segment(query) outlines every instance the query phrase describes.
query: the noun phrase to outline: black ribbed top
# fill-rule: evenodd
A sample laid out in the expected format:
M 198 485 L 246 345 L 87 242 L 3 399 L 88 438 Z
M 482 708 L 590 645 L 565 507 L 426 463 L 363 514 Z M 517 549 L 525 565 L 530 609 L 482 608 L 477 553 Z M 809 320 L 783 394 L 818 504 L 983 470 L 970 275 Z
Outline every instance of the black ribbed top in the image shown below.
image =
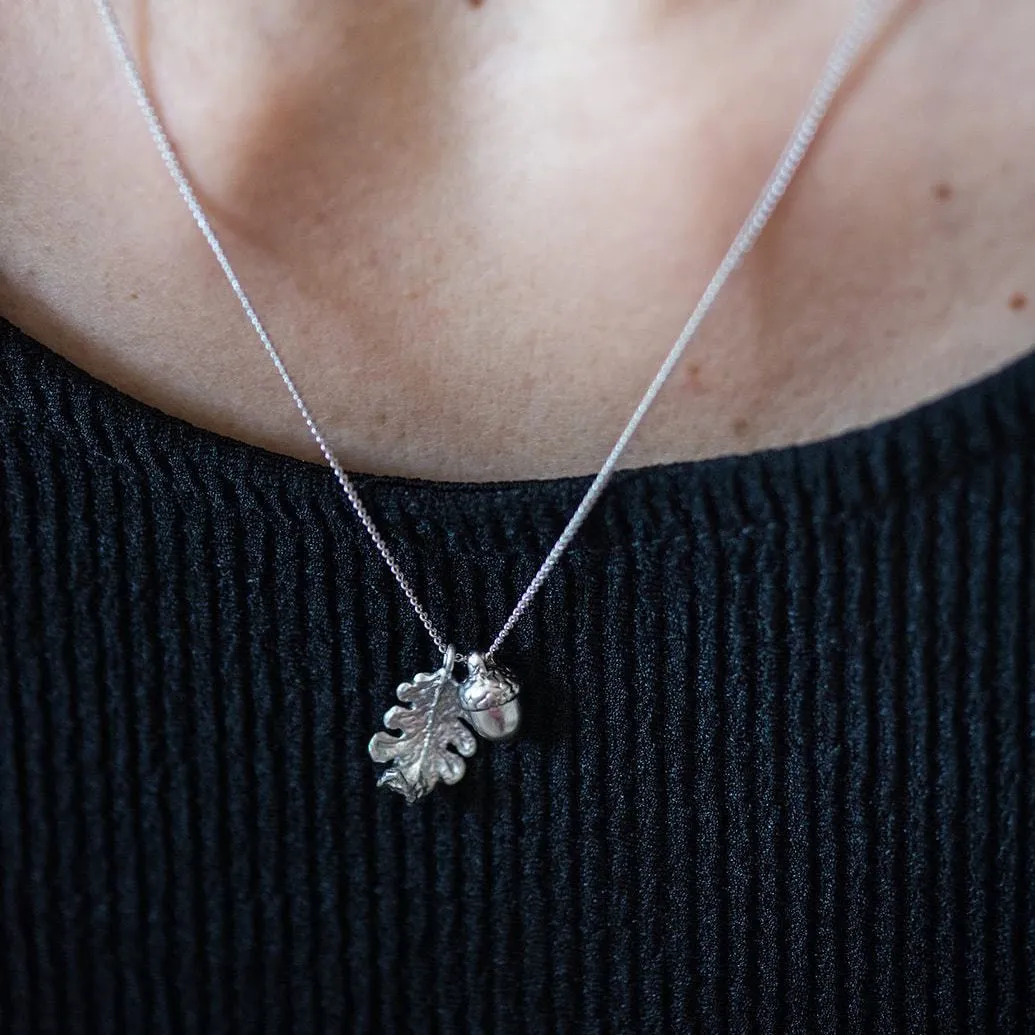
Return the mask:
M 620 473 L 502 653 L 524 681 L 525 729 L 514 744 L 480 747 L 461 783 L 414 807 L 376 785 L 366 746 L 399 681 L 437 666 L 435 651 L 325 469 L 227 440 L 162 415 L 98 383 L 0 320 L 0 1027 L 2 1032 L 230 1032 L 538 1033 L 1019 1031 L 1035 1017 L 1035 355 L 904 417 L 812 446 Z M 438 624 L 466 649 L 490 640 L 566 522 L 586 479 L 467 486 L 360 476 L 360 491 Z

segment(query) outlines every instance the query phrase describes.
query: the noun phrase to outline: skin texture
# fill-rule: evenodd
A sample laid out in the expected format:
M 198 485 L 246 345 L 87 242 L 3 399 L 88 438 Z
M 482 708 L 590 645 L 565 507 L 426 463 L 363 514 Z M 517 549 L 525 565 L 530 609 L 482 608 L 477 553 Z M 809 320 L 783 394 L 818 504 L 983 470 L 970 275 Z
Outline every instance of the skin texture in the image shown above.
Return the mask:
M 583 474 L 597 469 L 684 322 L 771 168 L 851 8 L 850 0 L 512 1 L 351 0 L 122 0 L 115 7 L 186 167 L 261 317 L 344 464 L 355 470 L 443 479 L 486 480 Z M 1035 346 L 1035 5 L 1025 0 L 909 0 L 902 2 L 850 85 L 764 238 L 734 278 L 623 459 L 624 467 L 690 459 L 808 441 L 888 417 L 999 367 Z M 90 2 L 0 0 L 0 312 L 83 368 L 149 404 L 221 433 L 309 460 L 319 454 L 158 159 Z

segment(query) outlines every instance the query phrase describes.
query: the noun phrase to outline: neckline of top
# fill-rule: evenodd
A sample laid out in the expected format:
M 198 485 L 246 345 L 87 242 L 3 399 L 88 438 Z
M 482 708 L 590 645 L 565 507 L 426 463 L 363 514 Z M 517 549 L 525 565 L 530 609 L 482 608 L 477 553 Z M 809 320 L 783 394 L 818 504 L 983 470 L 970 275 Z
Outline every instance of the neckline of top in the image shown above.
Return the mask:
M 706 508 L 721 529 L 788 520 L 805 511 L 821 516 L 861 509 L 939 483 L 983 459 L 1035 445 L 1035 349 L 991 373 L 889 419 L 820 440 L 738 455 L 621 469 L 599 505 L 605 508 L 623 500 L 660 520 L 690 508 Z M 46 431 L 67 449 L 78 451 L 94 462 L 117 466 L 130 478 L 171 478 L 175 488 L 192 494 L 206 478 L 246 483 L 257 493 L 267 488 L 301 494 L 341 493 L 326 466 L 293 458 L 211 432 L 166 414 L 98 380 L 0 317 L 0 423 L 13 416 L 17 425 Z M 444 482 L 384 475 L 356 474 L 357 489 L 381 509 L 399 507 L 433 517 L 440 509 L 474 511 L 511 505 L 532 516 L 557 517 L 577 503 L 592 476 L 497 482 Z

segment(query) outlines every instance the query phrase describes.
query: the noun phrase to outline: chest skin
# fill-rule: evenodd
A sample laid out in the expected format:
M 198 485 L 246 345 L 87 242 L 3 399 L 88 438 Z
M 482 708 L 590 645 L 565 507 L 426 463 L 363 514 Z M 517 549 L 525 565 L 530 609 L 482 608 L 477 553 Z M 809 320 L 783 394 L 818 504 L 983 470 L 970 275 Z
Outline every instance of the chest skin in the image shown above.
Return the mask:
M 272 24 L 258 42 L 210 33 L 189 44 L 190 18 L 144 24 L 122 9 L 135 51 L 186 166 L 249 294 L 317 418 L 349 469 L 441 479 L 487 480 L 584 474 L 598 467 L 688 316 L 784 144 L 852 5 L 832 0 L 816 5 L 641 4 L 635 13 L 574 16 L 542 4 L 517 15 L 508 3 L 463 6 L 428 22 L 408 20 L 404 5 L 384 22 Z M 1027 3 L 901 3 L 847 88 L 778 214 L 717 305 L 622 461 L 627 466 L 691 459 L 816 439 L 893 415 L 1006 363 L 1035 344 L 1035 68 L 1030 59 L 1035 13 Z M 0 136 L 0 312 L 90 372 L 170 414 L 274 450 L 318 460 L 311 438 L 158 160 L 90 5 L 47 0 L 59 18 L 20 9 L 7 16 Z

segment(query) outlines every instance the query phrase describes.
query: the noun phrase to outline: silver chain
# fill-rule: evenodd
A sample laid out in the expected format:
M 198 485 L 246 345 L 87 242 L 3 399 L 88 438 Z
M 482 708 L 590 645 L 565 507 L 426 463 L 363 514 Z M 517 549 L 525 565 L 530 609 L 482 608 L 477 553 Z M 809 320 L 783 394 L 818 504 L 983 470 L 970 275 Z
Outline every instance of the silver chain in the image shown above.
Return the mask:
M 837 92 L 878 24 L 879 0 L 859 0 L 847 27 L 839 38 L 778 163 L 687 322 L 571 518 L 483 657 L 490 660 L 526 611 L 606 487 L 624 450 L 705 318 L 729 278 L 758 239 L 801 164 Z M 198 200 L 156 112 L 108 0 L 95 0 L 111 43 L 119 59 L 161 157 L 197 225 L 209 245 L 247 317 L 293 399 L 310 432 L 356 514 L 425 629 L 443 656 L 449 651 L 449 642 L 436 628 L 313 417 L 244 290 Z

